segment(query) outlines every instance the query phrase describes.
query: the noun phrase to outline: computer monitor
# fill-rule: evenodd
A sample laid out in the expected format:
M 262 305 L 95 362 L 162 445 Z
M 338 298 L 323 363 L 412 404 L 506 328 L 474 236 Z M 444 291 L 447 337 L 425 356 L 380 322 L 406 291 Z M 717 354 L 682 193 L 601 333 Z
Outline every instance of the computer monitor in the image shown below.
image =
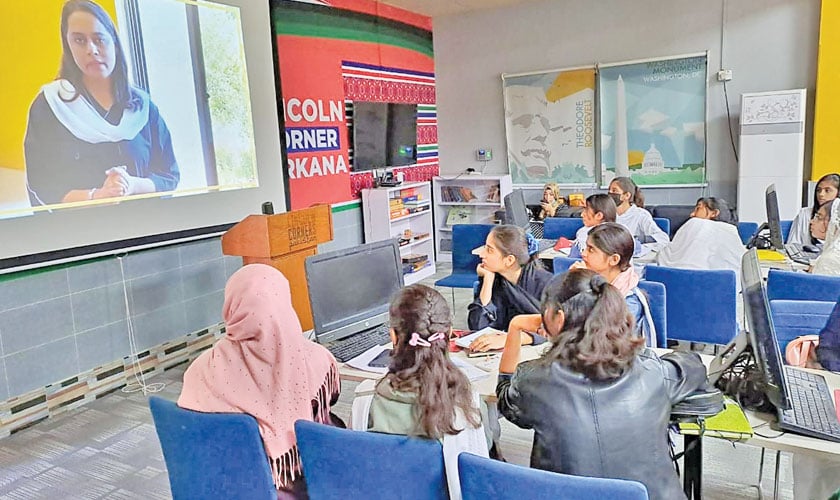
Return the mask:
M 516 189 L 504 197 L 505 213 L 505 224 L 514 225 L 527 230 L 529 226 L 530 219 L 524 197 L 523 189 Z
M 767 221 L 770 233 L 770 243 L 775 250 L 780 251 L 784 251 L 784 240 L 782 236 L 778 201 L 775 184 L 770 184 L 766 189 L 766 193 L 765 200 Z
M 316 338 L 321 343 L 331 342 L 379 325 L 387 321 L 390 301 L 393 296 L 403 285 L 402 265 L 397 238 L 360 245 L 352 248 L 333 251 L 308 257 L 305 262 L 305 270 Z
M 790 408 L 788 397 L 789 392 L 785 376 L 783 359 L 780 350 L 770 309 L 765 285 L 761 276 L 758 257 L 756 249 L 750 249 L 742 258 L 742 283 L 745 309 L 747 321 L 747 329 L 754 356 L 763 376 L 765 387 L 765 392 L 768 398 L 776 407 L 786 409 Z

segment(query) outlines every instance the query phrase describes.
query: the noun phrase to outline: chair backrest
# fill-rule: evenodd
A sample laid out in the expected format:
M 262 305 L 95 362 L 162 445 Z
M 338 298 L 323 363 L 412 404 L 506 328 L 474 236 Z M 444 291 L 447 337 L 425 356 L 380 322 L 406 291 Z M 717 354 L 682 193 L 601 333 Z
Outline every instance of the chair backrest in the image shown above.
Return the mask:
M 783 240 L 786 242 L 792 226 L 792 220 L 781 220 L 780 222 L 780 226 Z
M 553 272 L 555 275 L 562 274 L 568 271 L 571 265 L 582 260 L 583 259 L 577 258 L 573 258 L 562 256 L 558 256 L 553 258 Z
M 457 273 L 466 272 L 475 274 L 477 266 L 480 262 L 480 257 L 471 253 L 476 248 L 484 245 L 488 234 L 494 226 L 493 224 L 457 224 L 452 227 L 452 272 Z
M 339 498 L 389 499 L 393 498 L 432 499 L 448 500 L 448 491 L 444 469 L 442 446 L 439 441 L 384 434 L 343 429 L 301 420 L 295 423 L 295 431 L 307 484 L 308 494 L 313 500 Z
M 743 244 L 746 245 L 757 231 L 758 229 L 758 223 L 752 222 L 739 222 L 737 227 L 738 229 L 739 236 Z
M 543 237 L 546 239 L 556 239 L 564 237 L 570 240 L 575 239 L 577 231 L 584 225 L 581 218 L 561 217 L 549 217 L 544 220 Z
M 736 296 L 737 296 L 735 271 L 729 270 L 706 270 L 680 269 L 648 265 L 646 269 L 645 280 L 663 283 L 666 289 L 667 333 L 669 339 L 718 344 L 727 344 L 738 332 Z
M 777 339 L 781 352 L 785 352 L 788 343 L 799 336 L 819 334 L 825 326 L 834 307 L 836 302 L 803 300 L 774 299 L 769 301 Z
M 575 476 L 534 469 L 481 457 L 462 452 L 458 458 L 459 474 L 463 500 L 518 500 L 524 498 L 536 499 L 549 498 L 562 498 L 566 500 L 590 500 L 596 498 L 608 498 L 612 500 L 648 500 L 648 495 L 645 486 L 639 482 L 626 480 Z
M 657 347 L 667 347 L 667 298 L 665 285 L 661 283 L 652 281 L 642 280 L 638 286 L 647 296 L 649 306 L 653 323 L 656 331 Z
M 691 213 L 695 207 L 694 205 L 657 205 L 653 206 L 644 206 L 652 215 L 654 219 L 659 218 L 665 218 L 669 220 L 670 228 L 669 237 L 672 238 L 680 228 L 690 217 Z
M 810 300 L 836 302 L 840 296 L 840 277 L 833 276 L 817 275 L 806 273 L 786 271 L 775 269 L 770 269 L 768 274 L 767 285 L 768 300 L 772 301 L 777 299 L 798 300 Z
M 662 217 L 654 217 L 653 219 L 656 225 L 666 234 L 671 238 L 670 227 L 670 220 L 666 218 Z
M 173 499 L 199 498 L 204 499 L 276 499 L 277 495 L 267 457 L 256 420 L 252 416 L 245 414 L 196 412 L 178 407 L 176 403 L 156 396 L 150 396 L 149 404 L 167 467 Z

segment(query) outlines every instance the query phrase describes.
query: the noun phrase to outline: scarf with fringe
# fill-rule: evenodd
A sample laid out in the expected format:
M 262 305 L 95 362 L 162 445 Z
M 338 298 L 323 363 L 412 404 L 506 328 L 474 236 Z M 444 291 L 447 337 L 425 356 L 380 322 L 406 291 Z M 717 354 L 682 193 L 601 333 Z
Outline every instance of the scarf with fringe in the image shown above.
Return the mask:
M 184 408 L 205 412 L 248 413 L 256 418 L 277 488 L 286 488 L 300 475 L 301 465 L 294 432 L 294 422 L 300 419 L 328 423 L 331 399 L 340 389 L 337 366 L 334 358 L 325 348 L 306 339 L 303 335 L 299 320 L 292 306 L 289 282 L 277 269 L 263 264 L 251 264 L 243 267 L 231 276 L 226 286 L 223 314 L 227 334 L 194 361 L 185 373 L 183 388 L 177 404 Z

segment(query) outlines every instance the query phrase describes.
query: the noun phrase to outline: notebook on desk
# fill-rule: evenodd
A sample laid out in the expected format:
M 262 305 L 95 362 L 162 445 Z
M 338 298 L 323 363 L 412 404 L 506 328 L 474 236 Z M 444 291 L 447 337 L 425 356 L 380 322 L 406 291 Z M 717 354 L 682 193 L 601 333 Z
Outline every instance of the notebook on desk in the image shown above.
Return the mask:
M 333 353 L 337 360 L 344 362 L 356 357 L 373 347 L 389 343 L 388 311 L 391 298 L 403 285 L 402 265 L 397 239 L 391 239 L 307 257 L 305 264 L 305 270 L 312 313 L 316 340 Z

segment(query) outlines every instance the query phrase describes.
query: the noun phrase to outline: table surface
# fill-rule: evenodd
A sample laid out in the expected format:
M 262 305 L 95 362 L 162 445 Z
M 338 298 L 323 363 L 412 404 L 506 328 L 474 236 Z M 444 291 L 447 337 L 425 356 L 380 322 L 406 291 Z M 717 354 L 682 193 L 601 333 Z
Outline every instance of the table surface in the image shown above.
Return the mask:
M 745 410 L 746 415 L 754 431 L 753 437 L 744 442 L 769 449 L 808 454 L 812 456 L 837 459 L 840 455 L 840 444 L 789 432 L 783 432 L 772 426 L 776 419 L 776 415 Z M 496 401 L 495 392 L 500 354 L 469 359 L 463 351 L 451 355 L 468 361 L 475 366 L 487 372 L 489 375 L 472 383 L 476 391 L 487 401 Z M 340 363 L 340 373 L 343 379 L 357 381 L 380 378 L 381 374 L 355 369 Z M 540 346 L 523 346 L 521 352 L 521 361 L 538 358 L 550 344 L 546 343 Z M 824 376 L 832 393 L 836 389 L 840 389 L 840 374 L 824 371 L 807 370 Z M 707 367 L 714 356 L 700 355 Z M 671 351 L 667 349 L 653 349 L 660 355 Z

